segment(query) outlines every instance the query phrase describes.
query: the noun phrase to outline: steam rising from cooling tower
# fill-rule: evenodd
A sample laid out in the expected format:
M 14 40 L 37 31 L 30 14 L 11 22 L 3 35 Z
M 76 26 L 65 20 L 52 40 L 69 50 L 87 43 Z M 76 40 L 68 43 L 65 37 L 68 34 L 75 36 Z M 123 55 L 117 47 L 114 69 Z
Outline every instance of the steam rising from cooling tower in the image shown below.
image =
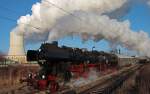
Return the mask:
M 135 32 L 130 29 L 130 23 L 128 20 L 124 21 L 119 21 L 120 17 L 121 17 L 128 13 L 132 6 L 137 0 L 43 0 L 39 3 L 37 3 L 32 6 L 32 15 L 30 15 L 22 16 L 18 21 L 18 25 L 14 28 L 12 32 L 14 32 L 18 34 L 19 35 L 25 35 L 24 37 L 26 42 L 30 43 L 31 42 L 36 42 L 48 40 L 48 41 L 57 40 L 66 36 L 71 36 L 78 35 L 82 37 L 82 39 L 87 40 L 92 39 L 95 41 L 99 41 L 102 39 L 104 39 L 116 45 L 120 45 L 128 48 L 129 49 L 137 51 L 143 55 L 150 56 L 150 54 L 148 51 L 150 48 L 149 43 L 150 45 L 150 40 L 147 34 L 143 31 Z M 148 2 L 150 0 L 144 0 L 144 2 Z M 142 1 L 143 0 L 138 0 L 138 1 Z

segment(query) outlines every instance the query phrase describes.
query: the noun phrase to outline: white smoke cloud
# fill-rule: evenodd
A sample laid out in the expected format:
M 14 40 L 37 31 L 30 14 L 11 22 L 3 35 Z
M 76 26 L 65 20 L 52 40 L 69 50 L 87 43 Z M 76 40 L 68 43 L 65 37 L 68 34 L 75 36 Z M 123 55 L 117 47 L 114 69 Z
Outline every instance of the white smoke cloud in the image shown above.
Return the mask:
M 148 5 L 150 5 L 150 0 L 148 1 Z
M 46 40 L 46 35 L 50 32 L 58 18 L 60 18 L 68 14 L 58 8 L 62 8 L 68 12 L 72 13 L 72 12 L 80 10 L 85 11 L 91 11 L 96 12 L 100 14 L 104 13 L 108 13 L 114 11 L 119 8 L 123 6 L 128 0 L 42 0 L 41 3 L 37 3 L 32 6 L 32 15 L 28 15 L 20 17 L 20 18 L 18 21 L 18 26 L 14 29 L 12 30 L 20 34 L 24 34 L 25 36 L 26 41 L 29 42 L 29 40 L 36 41 L 41 41 Z M 57 5 L 55 6 L 51 5 L 51 3 Z M 35 27 L 37 28 L 34 28 Z
M 84 40 L 88 40 L 90 36 L 90 38 L 96 41 L 100 41 L 101 39 L 105 39 L 109 41 L 113 44 L 119 44 L 133 50 L 135 50 L 145 55 L 150 56 L 148 52 L 146 51 L 150 48 L 147 44 L 149 43 L 149 39 L 147 34 L 146 33 L 142 31 L 138 32 L 133 32 L 130 28 L 130 21 L 118 22 L 118 19 L 128 13 L 128 12 L 132 6 L 133 3 L 141 1 L 144 2 L 141 0 L 88 0 L 43 0 L 39 3 L 37 3 L 32 6 L 32 14 L 30 15 L 23 16 L 18 19 L 17 24 L 18 24 L 12 31 L 17 33 L 18 34 L 24 35 L 26 42 L 36 42 L 50 40 L 54 40 L 62 38 L 66 36 L 80 35 L 83 39 Z M 68 12 L 72 14 L 68 16 Z M 144 0 L 145 3 L 148 0 Z M 61 10 L 65 10 L 67 12 L 65 12 Z
M 150 42 L 150 40 L 147 34 L 144 32 L 143 31 L 135 32 L 130 29 L 130 23 L 127 19 L 127 21 L 119 22 L 118 21 L 114 19 L 110 19 L 108 16 L 104 15 L 96 15 L 92 13 L 88 12 L 87 14 L 87 12 L 79 11 L 80 12 L 75 12 L 74 15 L 77 15 L 82 21 L 77 20 L 73 17 L 69 15 L 62 18 L 57 21 L 56 25 L 49 35 L 49 40 L 57 40 L 66 36 L 79 35 L 85 40 L 92 39 L 96 41 L 101 41 L 99 40 L 104 39 L 112 43 L 121 45 L 131 50 L 135 50 L 142 54 L 149 56 L 150 56 L 150 53 L 146 51 L 149 49 L 150 49 L 150 46 L 148 45 Z
M 81 86 L 86 85 L 90 83 L 95 81 L 100 75 L 99 71 L 98 73 L 96 69 L 92 68 L 92 70 L 91 68 L 87 74 L 86 73 L 87 77 L 80 77 L 76 79 L 72 79 L 70 83 L 69 84 L 70 88 L 71 86 L 72 88 Z

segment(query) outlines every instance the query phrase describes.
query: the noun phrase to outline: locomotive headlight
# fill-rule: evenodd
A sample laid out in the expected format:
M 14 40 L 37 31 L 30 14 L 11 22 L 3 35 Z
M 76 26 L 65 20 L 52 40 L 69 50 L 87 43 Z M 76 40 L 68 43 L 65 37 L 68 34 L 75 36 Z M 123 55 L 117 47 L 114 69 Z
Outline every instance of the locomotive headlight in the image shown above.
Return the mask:
M 28 76 L 28 78 L 32 78 L 32 73 L 29 73 Z
M 42 79 L 45 79 L 45 75 L 42 75 Z
M 41 50 L 42 49 L 38 49 L 39 53 Z

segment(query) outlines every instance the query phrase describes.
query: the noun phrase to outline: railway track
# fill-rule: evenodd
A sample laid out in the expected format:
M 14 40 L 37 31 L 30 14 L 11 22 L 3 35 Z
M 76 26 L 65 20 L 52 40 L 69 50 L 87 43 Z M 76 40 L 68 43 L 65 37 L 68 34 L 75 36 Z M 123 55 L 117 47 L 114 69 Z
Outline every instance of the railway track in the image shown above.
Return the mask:
M 90 83 L 86 85 L 76 88 L 68 90 L 64 92 L 59 93 L 61 94 L 112 94 L 113 92 L 114 91 L 123 84 L 124 81 L 129 78 L 131 74 L 132 75 L 139 67 L 140 69 L 140 65 L 133 65 L 135 66 L 128 67 L 121 70 L 105 76 L 92 83 Z
M 112 79 L 107 83 L 103 86 L 101 87 L 95 88 L 97 89 L 93 91 L 93 90 L 90 91 L 86 93 L 87 94 L 87 93 L 90 94 L 110 94 L 116 89 L 123 84 L 123 83 L 127 78 L 127 76 L 118 76 L 116 77 L 115 77 Z
M 89 90 L 79 93 L 80 94 L 112 94 L 118 87 L 122 87 L 121 86 L 125 80 L 127 80 L 130 76 L 131 75 L 140 67 L 136 66 L 131 68 L 134 68 L 132 69 L 127 70 L 123 71 L 120 75 L 114 75 L 114 76 L 104 83 L 100 85 L 98 85 L 95 87 L 89 89 Z
M 150 94 L 150 62 L 149 64 L 145 64 L 141 69 L 141 71 L 140 69 L 138 75 L 137 73 L 136 81 L 136 85 L 138 94 Z
M 126 79 L 128 79 L 128 77 L 134 73 L 140 66 L 138 65 L 133 66 L 124 68 L 119 71 L 103 76 L 99 78 L 95 81 L 94 81 L 91 83 L 89 83 L 85 85 L 74 88 L 66 89 L 68 90 L 61 91 L 55 94 L 113 94 L 111 93 L 117 89 L 117 88 L 121 86 Z M 33 91 L 35 93 L 32 93 L 33 94 L 35 94 L 37 91 L 34 90 L 28 90 L 28 88 L 23 86 L 19 86 L 14 88 L 18 88 L 16 89 L 10 89 L 10 91 L 14 90 L 15 93 L 13 94 L 26 94 L 28 93 L 24 93 L 27 92 L 29 93 L 27 94 L 32 94 L 30 93 Z M 40 93 L 36 93 L 38 94 L 40 94 Z M 3 94 L 5 94 L 4 92 Z

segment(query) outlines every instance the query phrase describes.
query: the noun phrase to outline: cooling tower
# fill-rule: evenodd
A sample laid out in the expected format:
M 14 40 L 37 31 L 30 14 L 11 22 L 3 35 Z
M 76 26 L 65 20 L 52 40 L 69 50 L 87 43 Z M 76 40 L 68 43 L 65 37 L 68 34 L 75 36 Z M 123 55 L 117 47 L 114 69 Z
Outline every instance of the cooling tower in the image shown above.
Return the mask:
M 10 46 L 8 55 L 10 56 L 14 55 L 12 56 L 24 56 L 25 55 L 24 46 L 24 40 L 23 36 L 19 35 L 18 35 L 14 32 L 10 32 Z

